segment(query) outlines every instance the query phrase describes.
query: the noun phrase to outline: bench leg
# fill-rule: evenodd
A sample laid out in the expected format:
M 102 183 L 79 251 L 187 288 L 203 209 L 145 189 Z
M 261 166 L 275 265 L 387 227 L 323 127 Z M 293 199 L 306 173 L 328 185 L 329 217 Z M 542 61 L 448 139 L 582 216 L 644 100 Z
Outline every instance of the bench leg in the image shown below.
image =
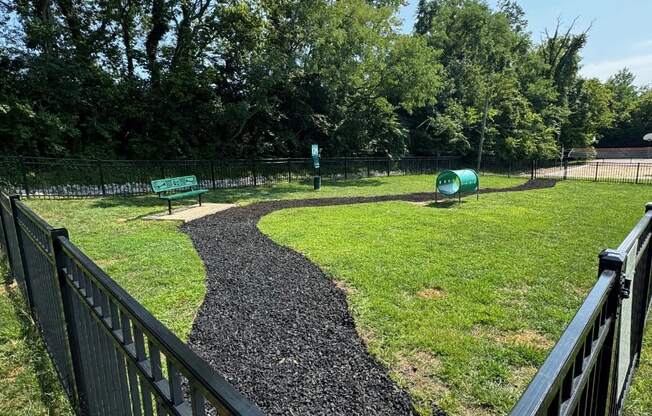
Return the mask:
M 171 200 L 168 200 L 168 210 L 170 216 L 172 214 L 171 205 Z
M 198 195 L 199 203 L 200 208 L 202 205 L 202 194 L 200 194 Z

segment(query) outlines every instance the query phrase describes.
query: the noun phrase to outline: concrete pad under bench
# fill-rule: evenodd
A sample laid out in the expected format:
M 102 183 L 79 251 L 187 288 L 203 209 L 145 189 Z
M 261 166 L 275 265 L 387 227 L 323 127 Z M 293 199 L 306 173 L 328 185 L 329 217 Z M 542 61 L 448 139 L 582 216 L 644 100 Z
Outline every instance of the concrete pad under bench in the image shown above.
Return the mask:
M 168 214 L 167 212 L 144 217 L 145 220 L 173 220 L 187 222 L 201 218 L 237 206 L 234 204 L 203 203 L 202 206 L 196 205 L 182 207 L 172 210 L 172 214 Z

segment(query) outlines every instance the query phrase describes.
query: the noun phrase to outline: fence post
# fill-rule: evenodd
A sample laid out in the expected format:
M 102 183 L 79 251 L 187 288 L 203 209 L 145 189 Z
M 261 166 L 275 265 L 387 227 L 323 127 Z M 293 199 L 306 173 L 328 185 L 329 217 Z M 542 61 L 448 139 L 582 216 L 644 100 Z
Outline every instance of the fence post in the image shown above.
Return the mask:
M 212 189 L 216 189 L 216 184 L 215 169 L 214 162 L 215 161 L 211 160 L 210 161 L 211 179 Z
M 98 161 L 99 174 L 100 178 L 101 190 L 102 196 L 106 196 L 106 191 L 105 182 L 104 178 L 103 165 L 102 161 Z
M 24 283 L 27 306 L 31 313 L 33 313 L 32 306 L 33 300 L 26 259 L 24 251 L 24 246 L 22 236 L 22 229 L 18 220 L 18 215 L 17 217 L 18 209 L 16 203 L 21 197 L 17 195 L 13 195 L 9 197 L 10 201 L 11 214 L 13 218 L 18 249 L 19 256 L 22 270 L 22 275 Z
M 599 409 L 609 409 L 616 404 L 611 402 L 617 398 L 618 380 L 617 381 L 618 369 L 618 347 L 620 340 L 619 334 L 620 328 L 620 311 L 622 303 L 623 287 L 624 278 L 622 274 L 625 259 L 623 255 L 617 251 L 613 250 L 605 250 L 599 254 L 599 275 L 606 270 L 610 270 L 616 273 L 616 283 L 609 296 L 607 316 L 613 316 L 614 322 L 610 327 L 608 335 L 604 345 L 605 350 L 602 355 L 602 362 L 601 367 L 607 369 L 607 373 L 605 377 L 600 377 L 601 385 L 596 386 L 597 392 L 596 396 L 601 400 L 597 407 Z
M 531 162 L 531 178 L 529 179 L 533 180 L 534 179 L 535 169 L 535 162 L 534 158 Z
M 367 177 L 369 178 L 370 176 L 370 161 L 368 158 L 366 162 Z
M 21 155 L 19 158 L 19 162 L 21 174 L 22 186 L 25 192 L 25 195 L 28 199 L 30 195 L 30 191 L 27 178 L 26 166 L 24 160 L 24 159 Z
M 387 160 L 387 167 L 386 165 L 387 171 L 387 175 L 389 178 L 390 174 L 390 168 L 391 170 L 390 163 L 391 163 L 389 157 Z
M 598 176 L 598 171 L 600 162 L 596 162 L 595 176 L 594 181 L 595 182 L 597 182 Z
M 563 180 L 566 180 L 567 178 L 568 165 L 568 161 L 566 160 L 564 160 L 563 163 Z
M 287 163 L 288 167 L 288 183 L 291 183 L 292 178 L 291 175 L 291 170 L 292 164 L 291 166 L 291 161 L 289 158 Z
M 67 230 L 63 228 L 50 230 L 50 238 L 52 243 L 55 277 L 58 283 L 60 292 L 60 304 L 64 321 L 64 327 L 65 333 L 63 337 L 67 342 L 69 363 L 68 364 L 72 370 L 73 380 L 68 381 L 72 389 L 73 403 L 73 407 L 79 410 L 80 414 L 84 415 L 88 414 L 88 409 L 85 409 L 84 403 L 79 392 L 80 384 L 83 379 L 83 373 L 81 367 L 81 354 L 79 350 L 79 340 L 74 323 L 75 317 L 71 303 L 72 295 L 71 290 L 67 282 L 66 269 L 66 263 L 62 253 L 60 238 L 68 239 L 69 235 Z
M 636 174 L 635 183 L 638 184 L 639 180 L 640 163 L 637 163 L 637 167 Z
M 254 187 L 258 186 L 257 185 L 257 180 L 256 163 L 256 159 L 253 159 L 252 164 L 252 171 Z
M 11 283 L 13 279 L 14 272 L 14 268 L 12 264 L 12 257 L 8 250 L 10 250 L 8 234 L 7 230 L 7 226 L 5 225 L 4 216 L 2 213 L 3 209 L 0 204 L 0 227 L 2 228 L 3 242 L 5 249 L 5 255 L 7 259 L 9 266 L 9 272 L 6 277 L 5 282 L 7 284 Z
M 344 178 L 345 180 L 348 179 L 347 170 L 347 159 L 348 158 L 344 157 Z

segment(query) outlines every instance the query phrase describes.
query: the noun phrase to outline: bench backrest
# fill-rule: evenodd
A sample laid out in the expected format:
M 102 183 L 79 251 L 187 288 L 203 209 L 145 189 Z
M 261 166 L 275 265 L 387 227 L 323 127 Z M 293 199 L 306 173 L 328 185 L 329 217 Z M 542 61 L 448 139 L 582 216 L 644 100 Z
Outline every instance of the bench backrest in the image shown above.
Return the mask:
M 196 176 L 192 175 L 190 176 L 177 177 L 171 178 L 159 179 L 151 181 L 151 186 L 154 193 L 159 193 L 191 188 L 199 185 Z

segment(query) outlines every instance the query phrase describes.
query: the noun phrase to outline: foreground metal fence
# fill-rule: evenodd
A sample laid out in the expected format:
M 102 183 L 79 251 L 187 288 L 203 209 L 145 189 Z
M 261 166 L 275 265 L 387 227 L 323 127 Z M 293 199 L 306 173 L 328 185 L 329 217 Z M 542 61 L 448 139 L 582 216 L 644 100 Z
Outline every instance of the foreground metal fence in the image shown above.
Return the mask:
M 210 414 L 259 416 L 263 413 L 239 393 L 109 277 L 69 240 L 65 229 L 54 229 L 15 196 L 0 195 L 0 247 L 6 255 L 10 269 L 26 299 L 31 313 L 40 331 L 59 378 L 77 415 L 201 415 Z
M 150 180 L 168 177 L 195 175 L 202 187 L 213 189 L 265 185 L 287 182 L 307 180 L 317 173 L 313 167 L 311 159 L 212 160 L 138 161 L 110 161 L 94 160 L 8 157 L 0 160 L 0 188 L 8 192 L 30 197 L 50 198 L 63 197 L 126 196 L 150 193 Z M 440 170 L 461 167 L 461 160 L 455 157 L 393 159 L 387 158 L 323 158 L 318 173 L 325 178 L 338 179 L 436 172 Z
M 511 413 L 512 416 L 551 416 L 584 415 L 616 416 L 621 413 L 631 379 L 639 360 L 646 321 L 649 312 L 652 295 L 651 267 L 652 255 L 650 244 L 652 233 L 652 204 L 648 204 L 644 216 L 616 250 L 606 250 L 600 255 L 598 280 L 579 310 Z

